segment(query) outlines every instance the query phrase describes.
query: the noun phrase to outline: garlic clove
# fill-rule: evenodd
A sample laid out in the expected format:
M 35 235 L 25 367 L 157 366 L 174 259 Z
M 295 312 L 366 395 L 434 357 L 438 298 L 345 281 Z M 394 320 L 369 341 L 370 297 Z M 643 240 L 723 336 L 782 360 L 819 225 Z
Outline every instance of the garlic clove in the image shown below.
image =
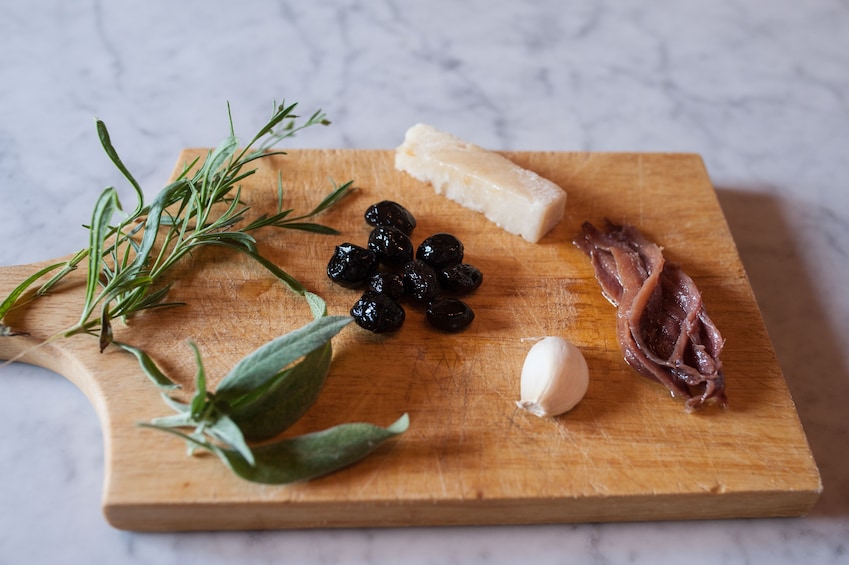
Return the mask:
M 588 388 L 589 376 L 586 360 L 580 350 L 572 343 L 560 337 L 548 335 L 533 345 L 526 356 L 522 369 L 520 386 L 521 400 L 516 403 L 521 408 L 541 417 L 556 416 L 567 412 L 576 406 L 584 396 Z

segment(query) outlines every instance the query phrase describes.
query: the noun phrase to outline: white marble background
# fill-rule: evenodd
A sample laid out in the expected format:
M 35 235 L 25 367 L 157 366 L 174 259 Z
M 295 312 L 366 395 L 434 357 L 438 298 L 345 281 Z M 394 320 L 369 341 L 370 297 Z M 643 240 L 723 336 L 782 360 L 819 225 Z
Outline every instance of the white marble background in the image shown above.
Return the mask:
M 849 332 L 849 4 L 846 0 L 494 1 L 295 1 L 31 0 L 2 2 L 0 10 L 0 265 L 32 262 L 66 254 L 84 245 L 85 232 L 80 228 L 101 188 L 122 182 L 99 148 L 92 118 L 103 118 L 130 169 L 152 193 L 167 179 L 181 147 L 215 145 L 227 130 L 225 102 L 231 100 L 238 131 L 253 132 L 280 97 L 328 112 L 335 125 L 295 139 L 294 146 L 391 148 L 414 121 L 428 121 L 492 149 L 698 152 L 705 159 L 760 304 L 823 477 L 825 495 L 809 517 L 796 519 L 515 527 L 144 535 L 111 530 L 100 514 L 102 471 L 101 435 L 95 413 L 81 392 L 53 373 L 17 364 L 0 372 L 0 563 L 399 563 L 683 563 L 849 563 L 849 419 L 849 355 L 840 338 Z

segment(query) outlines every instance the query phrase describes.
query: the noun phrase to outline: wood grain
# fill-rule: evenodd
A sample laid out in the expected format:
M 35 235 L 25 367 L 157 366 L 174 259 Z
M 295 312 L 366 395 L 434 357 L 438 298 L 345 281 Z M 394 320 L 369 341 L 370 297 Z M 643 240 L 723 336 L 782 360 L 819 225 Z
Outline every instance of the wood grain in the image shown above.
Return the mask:
M 335 358 L 322 398 L 290 432 L 310 431 L 350 420 L 387 425 L 405 412 L 410 413 L 411 429 L 358 464 L 313 482 L 286 486 L 261 486 L 238 479 L 211 456 L 187 457 L 182 441 L 136 424 L 170 413 L 152 385 L 142 376 L 131 356 L 109 349 L 100 355 L 95 339 L 79 337 L 36 347 L 46 335 L 72 323 L 78 315 L 84 272 L 29 308 L 15 310 L 6 321 L 32 335 L 0 339 L 0 358 L 15 357 L 54 370 L 74 382 L 90 399 L 103 426 L 105 455 L 104 514 L 113 527 L 135 530 L 205 530 L 367 526 L 492 524 L 789 516 L 807 513 L 821 493 L 820 478 L 733 241 L 700 156 L 687 154 L 504 153 L 510 158 L 562 186 L 569 193 L 565 219 L 538 244 L 526 243 L 394 169 L 391 150 L 299 150 L 265 161 L 242 190 L 254 213 L 275 210 L 277 171 L 283 171 L 289 204 L 304 212 L 330 190 L 330 181 L 354 180 L 358 191 L 322 219 L 344 232 L 340 237 L 267 230 L 258 237 L 262 252 L 327 300 L 331 314 L 346 314 L 358 292 L 334 286 L 323 272 L 335 245 L 345 241 L 364 244 L 369 231 L 361 216 L 369 204 L 386 198 L 400 201 L 418 217 L 414 243 L 439 230 L 453 232 L 465 242 L 467 260 L 484 271 L 484 285 L 466 300 L 478 315 L 470 328 L 456 336 L 427 327 L 422 310 L 409 306 L 406 325 L 394 335 L 372 335 L 352 324 L 334 340 Z M 701 288 L 709 312 L 727 339 L 724 357 L 730 408 L 690 414 L 661 386 L 637 375 L 623 362 L 615 338 L 614 309 L 602 297 L 587 258 L 570 243 L 584 220 L 600 222 L 605 218 L 633 223 L 664 247 L 667 259 L 680 262 Z M 189 391 L 195 370 L 187 339 L 198 343 L 213 385 L 236 360 L 264 342 L 310 320 L 307 305 L 249 260 L 223 251 L 199 251 L 175 271 L 174 298 L 188 303 L 181 308 L 142 315 L 115 329 L 117 338 L 145 349 Z M 562 334 L 584 350 L 592 376 L 587 396 L 572 412 L 555 419 L 541 419 L 517 409 L 520 369 L 532 337 Z M 33 270 L 33 266 L 0 268 L 0 291 L 3 295 Z M 187 149 L 179 158 L 180 165 L 200 152 Z

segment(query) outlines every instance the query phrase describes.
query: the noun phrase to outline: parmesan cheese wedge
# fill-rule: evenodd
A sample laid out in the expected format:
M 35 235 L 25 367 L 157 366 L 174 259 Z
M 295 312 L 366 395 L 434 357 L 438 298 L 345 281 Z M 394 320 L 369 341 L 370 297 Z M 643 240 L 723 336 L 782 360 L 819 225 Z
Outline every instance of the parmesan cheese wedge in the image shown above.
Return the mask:
M 442 194 L 468 208 L 481 213 L 506 231 L 520 236 L 535 244 L 563 218 L 567 194 L 560 187 L 535 173 L 520 167 L 500 154 L 489 151 L 425 124 L 416 124 L 406 131 L 404 142 L 396 149 L 395 167 L 421 181 L 430 183 L 437 194 Z

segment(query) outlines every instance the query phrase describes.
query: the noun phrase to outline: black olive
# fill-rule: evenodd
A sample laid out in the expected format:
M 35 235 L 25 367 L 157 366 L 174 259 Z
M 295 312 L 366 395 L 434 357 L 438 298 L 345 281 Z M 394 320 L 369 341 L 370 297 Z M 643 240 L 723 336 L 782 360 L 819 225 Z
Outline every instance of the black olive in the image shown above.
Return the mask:
M 439 283 L 443 289 L 452 292 L 463 294 L 471 292 L 481 286 L 483 280 L 483 276 L 480 270 L 471 264 L 464 263 L 460 263 L 445 268 L 439 274 Z
M 394 227 L 409 235 L 416 226 L 416 221 L 413 215 L 405 208 L 401 205 L 393 201 L 385 200 L 369 206 L 364 215 L 366 222 L 373 227 Z
M 386 294 L 375 294 L 367 291 L 351 308 L 350 313 L 356 323 L 361 327 L 374 333 L 381 333 L 394 331 L 400 328 L 405 319 L 405 312 L 402 306 Z
M 350 287 L 362 286 L 370 276 L 376 272 L 379 264 L 376 254 L 372 251 L 357 245 L 349 243 L 344 243 L 335 247 L 335 251 L 328 263 L 327 270 L 328 277 L 333 281 L 343 286 Z
M 379 261 L 389 266 L 400 266 L 408 262 L 413 259 L 413 245 L 408 235 L 397 228 L 381 226 L 373 229 L 369 236 L 368 243 L 368 248 L 376 254 Z
M 464 247 L 461 241 L 453 235 L 448 233 L 437 233 L 424 240 L 419 246 L 416 252 L 416 259 L 424 261 L 436 269 L 442 269 L 448 266 L 462 262 L 464 254 Z
M 455 298 L 444 298 L 431 303 L 426 310 L 426 318 L 433 326 L 444 331 L 457 332 L 462 330 L 471 324 L 474 319 L 475 315 L 472 309 L 466 304 L 460 300 Z
M 371 276 L 367 283 L 367 290 L 375 294 L 385 294 L 398 302 L 402 299 L 404 291 L 404 285 L 403 278 L 398 274 L 385 271 L 381 271 Z
M 405 293 L 411 297 L 415 301 L 426 304 L 436 299 L 439 295 L 439 285 L 436 272 L 431 266 L 424 262 L 419 260 L 413 260 L 404 265 L 403 274 Z

